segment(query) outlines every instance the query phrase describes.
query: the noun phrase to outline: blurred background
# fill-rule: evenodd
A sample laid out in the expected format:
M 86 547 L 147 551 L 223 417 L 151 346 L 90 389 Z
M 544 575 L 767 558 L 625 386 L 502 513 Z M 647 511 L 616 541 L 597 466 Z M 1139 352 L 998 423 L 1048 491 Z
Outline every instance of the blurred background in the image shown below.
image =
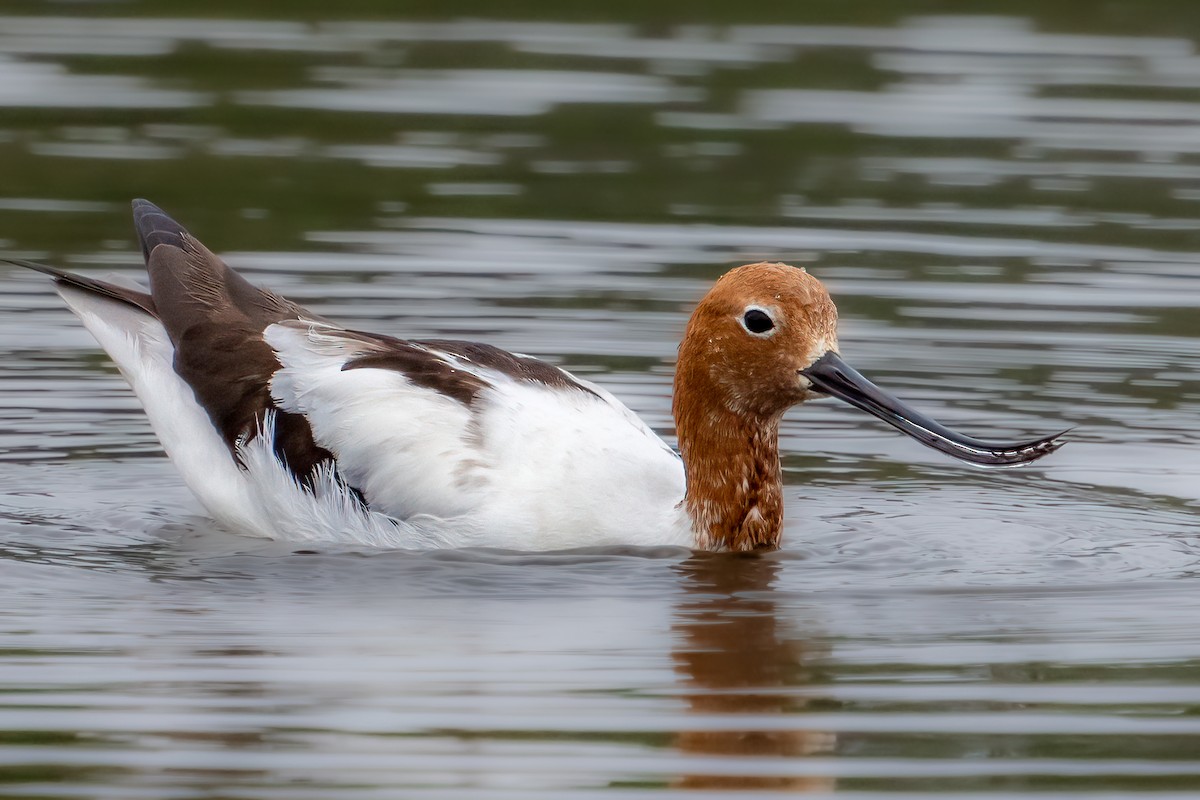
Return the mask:
M 171 471 L 127 386 L 39 275 L 0 266 L 0 796 L 79 797 L 569 797 L 812 792 L 862 798 L 1110 792 L 1184 798 L 1200 790 L 1200 592 L 1192 583 L 1200 565 L 1200 5 L 1180 0 L 1089 2 L 605 2 L 579 8 L 548 2 L 279 2 L 0 1 L 0 254 L 137 278 L 141 270 L 127 202 L 152 199 L 247 276 L 339 321 L 398 336 L 476 338 L 551 360 L 609 387 L 669 439 L 671 360 L 691 305 L 726 268 L 766 258 L 805 266 L 829 285 L 842 315 L 842 355 L 881 384 L 956 429 L 1005 438 L 1076 428 L 1071 446 L 1029 469 L 985 473 L 949 462 L 844 406 L 811 403 L 783 426 L 788 517 L 783 553 L 760 559 L 710 559 L 673 551 L 560 555 L 297 553 L 215 530 Z

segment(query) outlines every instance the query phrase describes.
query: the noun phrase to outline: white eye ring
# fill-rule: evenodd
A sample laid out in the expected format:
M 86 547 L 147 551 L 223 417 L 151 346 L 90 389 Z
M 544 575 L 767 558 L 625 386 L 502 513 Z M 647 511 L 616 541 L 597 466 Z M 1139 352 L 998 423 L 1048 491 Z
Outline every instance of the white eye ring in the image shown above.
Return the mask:
M 740 324 L 747 333 L 757 338 L 768 338 L 774 335 L 777 329 L 777 325 L 773 313 L 767 309 L 757 305 L 749 305 L 745 309 L 739 318 Z

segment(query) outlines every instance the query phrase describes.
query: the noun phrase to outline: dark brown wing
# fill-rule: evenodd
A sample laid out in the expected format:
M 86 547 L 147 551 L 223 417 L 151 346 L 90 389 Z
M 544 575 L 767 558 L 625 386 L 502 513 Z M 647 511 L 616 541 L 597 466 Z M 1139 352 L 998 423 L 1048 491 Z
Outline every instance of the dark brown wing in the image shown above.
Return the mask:
M 152 304 L 175 348 L 174 370 L 191 386 L 199 403 L 232 450 L 239 437 L 254 436 L 267 409 L 276 409 L 269 392 L 269 381 L 280 365 L 261 333 L 269 325 L 287 319 L 320 319 L 294 303 L 249 283 L 225 264 L 158 207 L 141 199 L 133 201 L 134 222 L 150 278 Z M 314 443 L 310 427 L 303 417 L 277 410 L 275 450 L 295 474 L 305 479 L 317 463 L 330 458 L 330 453 Z
M 454 340 L 422 340 L 415 343 L 422 346 L 448 353 L 460 359 L 503 374 L 516 381 L 536 383 L 553 389 L 581 391 L 595 395 L 594 391 L 576 380 L 571 374 L 553 365 L 530 356 L 518 355 L 494 346 L 478 342 Z
M 64 284 L 107 297 L 140 309 L 153 316 L 158 316 L 151 296 L 145 292 L 93 278 L 68 272 L 46 265 L 21 259 L 0 258 L 1 261 L 40 272 L 54 278 L 56 284 Z
M 472 406 L 488 385 L 487 381 L 461 366 L 472 365 L 502 374 L 516 381 L 536 383 L 551 389 L 576 390 L 595 395 L 593 390 L 575 380 L 570 374 L 550 364 L 531 357 L 518 355 L 491 345 L 460 340 L 431 340 L 407 341 L 384 335 L 355 331 L 343 331 L 341 335 L 369 344 L 367 352 L 346 362 L 342 370 L 369 368 L 386 369 L 402 373 L 415 384 L 452 398 L 466 406 Z
M 298 305 L 269 291 L 256 287 L 230 268 L 163 211 L 147 201 L 139 199 L 133 202 L 135 225 L 149 274 L 152 296 L 160 318 L 177 348 L 185 332 L 198 325 L 218 320 L 256 329 L 259 333 L 269 325 L 282 320 L 299 318 L 320 319 Z

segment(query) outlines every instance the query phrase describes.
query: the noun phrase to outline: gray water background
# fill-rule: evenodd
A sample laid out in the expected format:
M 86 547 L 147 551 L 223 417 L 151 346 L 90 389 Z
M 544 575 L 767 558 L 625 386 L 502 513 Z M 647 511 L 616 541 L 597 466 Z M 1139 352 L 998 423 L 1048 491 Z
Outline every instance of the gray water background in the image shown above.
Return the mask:
M 1200 395 L 1200 26 L 1190 3 L 962 4 L 956 16 L 929 14 L 936 4 L 702 4 L 685 10 L 614 2 L 585 21 L 552 3 L 464 7 L 461 16 L 415 3 L 410 16 L 367 2 L 338 11 L 261 3 L 56 5 L 18 0 L 0 8 L 0 252 L 89 271 L 139 275 L 127 200 L 142 195 L 162 205 L 247 276 L 344 323 L 401 336 L 472 337 L 549 359 L 608 387 L 668 437 L 671 360 L 690 306 L 725 268 L 762 258 L 804 265 L 828 284 L 840 308 L 842 355 L 878 382 L 949 425 L 985 437 L 1075 429 L 1070 447 L 1026 470 L 987 472 L 953 463 L 833 401 L 794 410 L 783 425 L 788 520 L 783 551 L 760 558 L 702 556 L 679 550 L 513 553 L 313 551 L 226 534 L 207 521 L 164 458 L 127 386 L 38 274 L 0 267 L 0 795 L 65 798 L 543 798 L 831 795 L 846 797 L 1194 797 L 1200 788 Z

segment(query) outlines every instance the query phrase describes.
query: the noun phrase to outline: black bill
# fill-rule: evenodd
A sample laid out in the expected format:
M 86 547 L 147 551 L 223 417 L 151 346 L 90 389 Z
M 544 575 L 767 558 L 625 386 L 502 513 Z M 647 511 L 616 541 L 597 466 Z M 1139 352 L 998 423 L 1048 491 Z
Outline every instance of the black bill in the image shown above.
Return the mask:
M 964 461 L 984 466 L 1011 466 L 1029 463 L 1053 452 L 1063 445 L 1066 431 L 1049 437 L 1021 443 L 986 442 L 959 434 L 907 406 L 901 401 L 878 387 L 847 364 L 835 352 L 828 352 L 800 373 L 811 381 L 814 390 L 837 397 L 875 416 L 929 447 Z

